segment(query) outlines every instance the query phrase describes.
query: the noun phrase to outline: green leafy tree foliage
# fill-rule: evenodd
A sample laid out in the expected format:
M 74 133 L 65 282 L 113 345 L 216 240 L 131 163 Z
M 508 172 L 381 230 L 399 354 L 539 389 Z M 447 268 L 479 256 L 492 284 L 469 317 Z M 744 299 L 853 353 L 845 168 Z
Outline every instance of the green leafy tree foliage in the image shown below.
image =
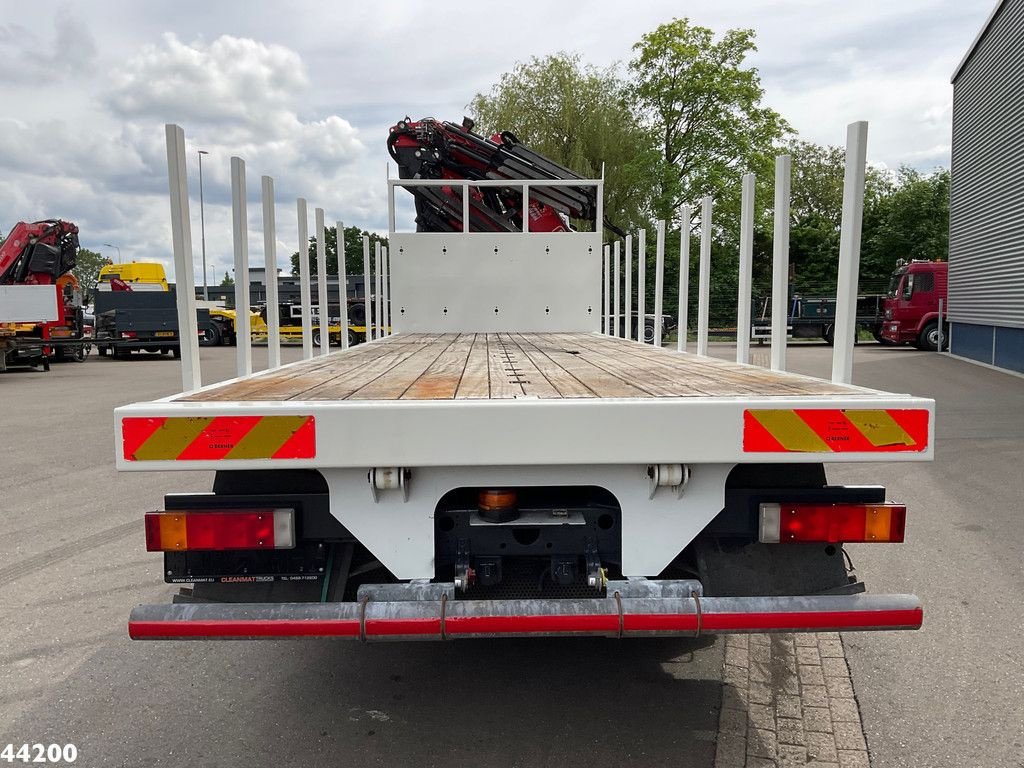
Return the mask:
M 517 64 L 511 72 L 504 74 L 488 94 L 477 94 L 468 107 L 478 126 L 477 130 L 487 135 L 500 131 L 511 131 L 527 146 L 587 178 L 600 177 L 603 167 L 605 172 L 605 214 L 609 220 L 622 229 L 631 229 L 650 221 L 651 181 L 657 173 L 658 159 L 650 133 L 641 126 L 630 105 L 628 84 L 620 77 L 616 67 L 601 69 L 582 64 L 577 54 L 559 53 Z
M 388 245 L 388 239 L 353 226 L 344 228 L 344 242 L 346 275 L 363 275 L 363 252 L 362 239 L 365 234 L 370 238 L 371 261 L 374 257 L 375 244 L 379 241 L 384 246 Z M 337 235 L 335 227 L 325 227 L 325 250 L 328 275 L 337 275 L 338 269 Z M 317 275 L 316 239 L 314 235 L 309 241 L 308 250 L 308 260 L 311 276 Z M 291 269 L 293 275 L 299 275 L 299 254 L 296 250 L 291 257 Z
M 224 287 L 233 286 L 235 282 L 228 272 L 225 272 L 223 278 L 220 283 L 220 286 Z
M 761 178 L 770 178 L 777 143 L 791 129 L 777 112 L 761 104 L 763 93 L 757 69 L 744 64 L 748 54 L 756 50 L 752 29 L 730 29 L 716 41 L 713 30 L 692 24 L 684 18 L 671 20 L 645 35 L 633 46 L 634 56 L 629 65 L 633 77 L 630 90 L 643 122 L 655 136 L 662 161 L 654 210 L 656 218 L 672 220 L 680 203 L 697 201 L 706 194 L 715 196 L 718 220 L 730 231 L 739 211 L 739 174 L 752 170 Z
M 927 175 L 907 167 L 900 167 L 890 193 L 866 200 L 861 262 L 861 279 L 885 280 L 895 267 L 897 259 L 946 260 L 948 253 L 949 192 L 950 175 L 948 170 L 942 169 Z
M 85 248 L 79 248 L 76 258 L 76 263 L 71 272 L 78 281 L 83 297 L 83 301 L 87 301 L 94 289 L 97 282 L 99 273 L 103 266 L 111 262 L 99 253 Z
M 844 176 L 845 172 L 845 151 L 842 147 L 819 145 L 808 141 L 792 140 L 786 150 L 791 155 L 793 172 L 791 206 L 790 259 L 793 290 L 806 295 L 829 294 L 835 290 L 837 277 Z M 870 234 L 872 226 L 869 212 L 875 209 L 892 193 L 893 183 L 888 172 L 870 165 L 865 175 L 865 236 Z M 862 258 L 860 281 L 862 291 L 879 291 L 886 275 L 868 266 Z

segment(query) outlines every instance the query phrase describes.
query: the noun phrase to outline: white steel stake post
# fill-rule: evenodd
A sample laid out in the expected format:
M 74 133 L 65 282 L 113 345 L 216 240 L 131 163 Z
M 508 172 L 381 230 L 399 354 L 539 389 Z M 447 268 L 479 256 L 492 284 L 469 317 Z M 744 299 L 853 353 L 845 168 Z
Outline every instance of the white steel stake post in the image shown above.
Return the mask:
M 317 274 L 318 329 L 320 336 L 320 356 L 328 355 L 330 348 L 330 326 L 328 288 L 328 278 L 326 264 L 326 250 L 324 216 L 324 209 L 315 207 Z
M 383 338 L 382 313 L 382 246 L 379 240 L 375 243 L 375 298 L 376 313 L 374 320 L 375 333 L 374 338 Z
M 632 288 L 632 235 L 626 235 L 625 242 L 625 263 L 624 267 L 625 273 L 625 304 L 622 336 L 626 339 L 632 339 L 632 315 L 633 311 Z
M 834 336 L 832 382 L 852 384 L 853 357 L 856 334 L 856 303 L 858 284 L 866 163 L 867 121 L 852 122 L 848 127 L 840 242 L 836 313 Z
M 281 366 L 280 343 L 280 330 L 278 280 L 276 245 L 276 230 L 274 188 L 273 178 L 262 175 L 262 199 L 266 289 L 266 319 L 268 330 L 268 367 L 272 369 Z
M 363 268 L 364 298 L 364 338 L 366 342 L 372 340 L 371 329 L 372 306 L 371 299 L 370 245 L 370 241 L 368 235 L 363 235 Z
M 240 157 L 231 157 L 234 260 L 235 274 L 235 326 L 237 371 L 239 378 L 252 374 L 252 363 L 250 301 L 248 258 L 248 239 L 245 164 Z
M 638 291 L 637 302 L 638 306 L 637 313 L 637 341 L 641 343 L 645 342 L 645 330 L 646 320 L 645 316 L 646 308 L 646 229 L 641 229 L 638 233 Z
M 383 292 L 382 305 L 383 309 L 382 320 L 382 334 L 385 336 L 390 335 L 390 321 L 389 288 L 390 265 L 389 248 L 385 246 L 382 250 L 383 260 L 382 277 Z
M 194 271 L 191 235 L 184 134 L 183 129 L 173 124 L 165 124 L 173 252 L 175 268 L 176 297 L 181 355 L 182 390 L 186 393 L 202 387 L 199 353 Z
M 776 157 L 775 178 L 773 251 L 773 271 L 771 321 L 771 370 L 786 371 L 787 333 L 789 306 L 789 255 L 791 176 L 791 158 L 787 154 Z
M 737 338 L 736 363 L 749 364 L 750 356 L 753 239 L 755 188 L 755 175 L 751 173 L 742 175 L 741 222 L 739 262 L 737 320 Z
M 699 262 L 697 354 L 707 356 L 708 352 L 709 330 L 709 305 L 711 253 L 712 216 L 713 202 L 711 196 L 705 196 L 702 201 L 701 236 Z
M 620 329 L 621 313 L 621 258 L 620 241 L 616 240 L 613 245 L 614 263 L 613 303 L 614 302 L 612 335 L 619 338 L 623 335 Z
M 336 229 L 338 264 L 338 273 L 340 300 L 339 308 L 340 312 L 340 338 L 342 351 L 348 348 L 348 328 L 349 324 L 348 315 L 347 290 L 347 271 L 344 232 L 344 224 L 340 221 L 336 221 Z
M 690 205 L 684 203 L 680 208 L 681 227 L 680 232 L 681 238 L 680 249 L 678 310 L 677 329 L 678 334 L 677 345 L 677 351 L 685 353 L 688 333 L 688 302 L 689 280 L 690 250 L 690 224 L 692 217 L 692 209 Z
M 600 251 L 603 256 L 604 270 L 604 324 L 601 326 L 604 331 L 605 336 L 611 333 L 611 250 L 608 246 L 604 246 Z
M 303 358 L 309 359 L 313 358 L 311 305 L 312 301 L 310 283 L 308 249 L 308 217 L 306 199 L 300 198 L 297 201 L 298 230 L 301 315 Z
M 664 268 L 666 222 L 660 219 L 657 223 L 656 236 L 656 256 L 654 330 L 654 344 L 657 348 L 662 346 L 663 314 Z

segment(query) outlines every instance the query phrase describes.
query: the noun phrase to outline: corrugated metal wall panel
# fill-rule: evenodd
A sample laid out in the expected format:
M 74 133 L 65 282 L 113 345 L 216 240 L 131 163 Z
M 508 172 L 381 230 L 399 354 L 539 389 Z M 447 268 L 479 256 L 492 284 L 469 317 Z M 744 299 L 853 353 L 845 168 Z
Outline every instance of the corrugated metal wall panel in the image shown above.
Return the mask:
M 949 309 L 952 321 L 1018 327 L 1024 327 L 1024 0 L 1010 0 L 1004 3 L 954 82 L 950 214 Z

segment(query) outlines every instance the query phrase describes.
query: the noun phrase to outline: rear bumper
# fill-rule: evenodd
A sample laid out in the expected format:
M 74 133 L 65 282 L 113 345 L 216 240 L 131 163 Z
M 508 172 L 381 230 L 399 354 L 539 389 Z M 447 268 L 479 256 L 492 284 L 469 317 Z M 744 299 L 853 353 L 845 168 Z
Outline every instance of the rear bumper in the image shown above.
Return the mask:
M 860 595 L 805 597 L 701 597 L 603 598 L 572 600 L 514 600 L 500 601 L 438 600 L 365 601 L 361 603 L 199 604 L 143 605 L 133 610 L 128 624 L 130 637 L 137 640 L 256 639 L 333 637 L 368 640 L 435 640 L 465 638 L 534 636 L 603 636 L 607 637 L 692 636 L 708 634 L 919 629 L 924 616 L 919 600 L 913 595 Z

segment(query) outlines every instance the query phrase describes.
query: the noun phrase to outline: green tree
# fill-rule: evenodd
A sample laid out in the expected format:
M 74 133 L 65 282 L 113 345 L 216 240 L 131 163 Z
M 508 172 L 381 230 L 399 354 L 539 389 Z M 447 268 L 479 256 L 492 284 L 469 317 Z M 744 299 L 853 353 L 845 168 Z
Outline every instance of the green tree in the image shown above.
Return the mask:
M 344 240 L 346 275 L 363 275 L 363 253 L 362 238 L 369 235 L 370 242 L 371 270 L 376 244 L 379 240 L 383 247 L 388 245 L 388 239 L 354 226 L 344 227 Z M 326 265 L 329 276 L 338 274 L 337 236 L 335 227 L 325 227 L 325 243 Z M 316 237 L 309 238 L 308 253 L 309 273 L 311 277 L 317 276 Z M 291 270 L 293 275 L 299 275 L 299 254 L 297 250 L 291 257 Z
M 641 127 L 630 105 L 628 84 L 620 77 L 616 66 L 602 69 L 582 64 L 579 55 L 563 52 L 517 64 L 511 72 L 504 74 L 488 94 L 477 94 L 468 106 L 482 133 L 511 131 L 527 146 L 587 178 L 598 178 L 605 171 L 605 216 L 621 229 L 633 229 L 650 221 L 651 181 L 657 170 L 658 157 L 650 133 Z
M 845 151 L 842 147 L 821 145 L 793 139 L 786 148 L 792 159 L 790 259 L 794 291 L 806 294 L 820 294 L 834 291 L 837 278 L 845 160 Z M 893 186 L 890 174 L 880 168 L 869 166 L 866 170 L 864 236 L 868 236 L 872 228 L 872 212 L 891 194 Z M 862 256 L 860 280 L 862 290 L 875 291 L 880 289 L 879 281 L 886 277 L 867 265 Z
M 756 50 L 754 31 L 747 29 L 730 29 L 716 41 L 713 30 L 692 24 L 685 17 L 661 25 L 633 45 L 634 56 L 629 65 L 633 78 L 630 90 L 643 122 L 656 137 L 661 163 L 654 211 L 657 218 L 672 220 L 680 203 L 697 201 L 706 194 L 716 199 L 716 218 L 727 232 L 734 231 L 739 208 L 739 175 L 750 170 L 763 179 L 771 178 L 773 160 L 778 142 L 792 129 L 779 114 L 761 103 L 764 94 L 757 70 L 745 64 L 746 56 Z
M 861 280 L 885 280 L 895 267 L 897 259 L 945 260 L 948 256 L 949 197 L 950 172 L 944 168 L 927 175 L 908 167 L 901 167 L 896 173 L 896 179 L 889 194 L 866 200 L 861 262 Z
M 219 285 L 222 287 L 226 287 L 233 286 L 235 282 L 234 280 L 226 270 L 224 276 Z
M 97 283 L 99 273 L 102 267 L 110 263 L 108 259 L 97 252 L 84 248 L 78 248 L 75 267 L 71 271 L 78 282 L 83 295 L 83 301 L 87 301 Z

